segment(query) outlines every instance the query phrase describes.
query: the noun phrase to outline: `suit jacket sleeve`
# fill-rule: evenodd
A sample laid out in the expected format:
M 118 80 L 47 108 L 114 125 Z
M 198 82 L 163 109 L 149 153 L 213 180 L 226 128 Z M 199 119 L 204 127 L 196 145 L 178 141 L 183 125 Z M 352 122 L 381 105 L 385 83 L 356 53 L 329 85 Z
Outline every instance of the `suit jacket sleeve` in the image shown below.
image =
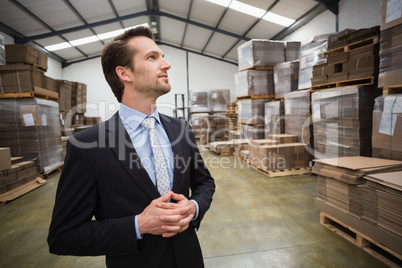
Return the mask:
M 200 223 L 211 204 L 213 195 L 215 191 L 215 185 L 214 181 L 209 172 L 203 160 L 200 152 L 196 143 L 191 126 L 187 123 L 187 130 L 189 143 L 191 148 L 191 152 L 190 177 L 190 183 L 191 195 L 190 199 L 194 199 L 198 203 L 199 207 L 199 214 L 197 219 L 192 222 L 194 228 L 199 229 Z
M 134 214 L 124 217 L 101 220 L 91 220 L 97 208 L 98 196 L 97 184 L 92 169 L 90 162 L 86 154 L 86 150 L 81 149 L 73 145 L 68 140 L 67 147 L 67 153 L 62 173 L 59 181 L 54 209 L 48 237 L 49 248 L 51 253 L 63 255 L 93 256 L 98 255 L 115 255 L 134 254 L 138 252 L 136 235 L 134 225 Z

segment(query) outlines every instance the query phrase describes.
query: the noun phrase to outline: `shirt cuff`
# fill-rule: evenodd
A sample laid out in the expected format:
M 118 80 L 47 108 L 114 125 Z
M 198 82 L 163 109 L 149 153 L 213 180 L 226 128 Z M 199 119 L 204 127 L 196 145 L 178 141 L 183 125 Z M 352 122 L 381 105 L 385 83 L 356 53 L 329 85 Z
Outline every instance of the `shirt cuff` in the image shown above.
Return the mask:
M 143 237 L 140 232 L 138 224 L 138 215 L 136 215 L 134 219 L 135 230 L 136 232 L 136 236 L 138 240 L 142 239 Z
M 196 205 L 196 214 L 193 219 L 194 220 L 196 220 L 198 217 L 199 211 L 199 207 L 197 201 L 193 200 L 188 200 L 192 202 Z

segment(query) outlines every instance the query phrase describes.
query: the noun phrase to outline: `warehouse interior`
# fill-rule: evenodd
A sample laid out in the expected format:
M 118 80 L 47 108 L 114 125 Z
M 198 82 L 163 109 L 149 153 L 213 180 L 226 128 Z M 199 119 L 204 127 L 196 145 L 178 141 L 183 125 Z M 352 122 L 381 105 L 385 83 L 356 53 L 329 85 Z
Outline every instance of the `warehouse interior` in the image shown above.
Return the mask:
M 63 168 L 67 139 L 73 135 L 106 121 L 118 111 L 120 106 L 103 75 L 100 55 L 104 46 L 125 29 L 147 24 L 155 35 L 155 41 L 172 67 L 169 71 L 171 92 L 158 98 L 157 106 L 160 113 L 186 120 L 191 124 L 198 148 L 216 184 L 213 202 L 197 232 L 207 267 L 402 267 L 402 52 L 402 2 L 398 0 L 150 0 L 133 1 L 123 0 L 62 0 L 5 0 L 0 3 L 0 200 L 0 267 L 105 267 L 105 256 L 85 257 L 50 255 L 47 239 L 58 182 Z

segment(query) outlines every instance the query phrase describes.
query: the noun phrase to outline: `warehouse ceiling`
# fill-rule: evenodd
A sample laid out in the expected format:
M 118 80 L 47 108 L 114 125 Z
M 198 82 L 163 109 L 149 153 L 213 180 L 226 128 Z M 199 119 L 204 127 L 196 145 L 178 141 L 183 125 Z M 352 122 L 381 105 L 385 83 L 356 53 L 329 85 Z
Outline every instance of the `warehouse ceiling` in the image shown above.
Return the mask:
M 296 30 L 327 9 L 338 15 L 338 0 L 218 0 L 219 5 L 208 0 L 55 0 L 0 0 L 0 31 L 14 38 L 16 44 L 28 44 L 46 53 L 51 57 L 61 62 L 64 67 L 74 63 L 98 57 L 105 43 L 109 42 L 113 38 L 104 34 L 113 33 L 117 35 L 115 31 L 146 23 L 153 29 L 158 44 L 165 45 L 213 58 L 230 63 L 237 64 L 237 47 L 251 39 L 264 39 L 279 40 Z M 290 25 L 284 26 L 264 19 L 272 13 L 294 20 Z M 242 12 L 257 8 L 260 13 L 257 17 Z M 64 49 L 53 50 L 49 47 L 60 43 L 65 45 Z M 86 43 L 81 42 L 93 38 Z M 227 2 L 226 6 L 220 5 Z

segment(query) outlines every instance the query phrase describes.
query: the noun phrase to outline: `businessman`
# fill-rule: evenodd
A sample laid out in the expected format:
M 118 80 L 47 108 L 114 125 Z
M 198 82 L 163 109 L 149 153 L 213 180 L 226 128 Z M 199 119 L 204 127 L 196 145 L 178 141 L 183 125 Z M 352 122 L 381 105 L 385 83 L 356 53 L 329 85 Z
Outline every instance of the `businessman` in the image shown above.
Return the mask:
M 140 26 L 124 32 L 103 48 L 101 59 L 104 75 L 120 105 L 119 111 L 107 121 L 72 136 L 67 142 L 67 153 L 58 186 L 48 239 L 50 253 L 62 255 L 91 256 L 106 255 L 106 266 L 111 267 L 204 267 L 202 253 L 195 230 L 199 228 L 200 223 L 211 204 L 215 188 L 215 184 L 200 155 L 191 128 L 186 121 L 170 117 L 159 113 L 156 107 L 157 98 L 171 91 L 168 74 L 171 65 L 164 59 L 164 54 L 156 44 L 151 29 Z

